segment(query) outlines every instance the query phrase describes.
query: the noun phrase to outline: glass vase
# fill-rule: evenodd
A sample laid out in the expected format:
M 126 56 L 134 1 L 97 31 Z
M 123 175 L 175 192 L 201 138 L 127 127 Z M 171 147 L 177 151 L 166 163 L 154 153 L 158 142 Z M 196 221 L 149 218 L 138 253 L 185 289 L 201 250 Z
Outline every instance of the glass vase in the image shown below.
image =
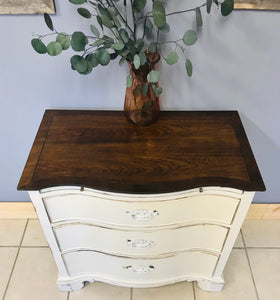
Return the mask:
M 153 70 L 157 70 L 160 57 L 159 53 L 146 53 L 147 58 L 148 62 L 136 69 L 133 62 L 128 61 L 129 68 L 130 74 L 132 78 L 132 87 L 127 87 L 126 91 L 124 107 L 124 112 L 128 120 L 134 124 L 140 126 L 144 126 L 149 125 L 157 121 L 160 113 L 160 97 L 156 95 L 153 88 L 151 83 L 148 83 L 147 78 L 148 73 Z M 158 84 L 155 85 L 158 87 Z

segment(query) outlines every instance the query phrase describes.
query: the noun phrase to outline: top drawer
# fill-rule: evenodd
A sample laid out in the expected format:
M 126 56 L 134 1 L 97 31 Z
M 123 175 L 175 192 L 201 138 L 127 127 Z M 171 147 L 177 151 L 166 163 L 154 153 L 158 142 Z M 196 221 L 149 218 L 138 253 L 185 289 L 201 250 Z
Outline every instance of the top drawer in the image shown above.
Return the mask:
M 208 195 L 203 193 L 195 196 L 177 198 L 161 201 L 126 201 L 109 199 L 87 195 L 74 193 L 47 197 L 43 198 L 44 203 L 50 219 L 52 223 L 64 221 L 77 221 L 102 225 L 102 224 L 120 226 L 144 227 L 173 225 L 181 223 L 198 222 L 216 222 L 226 224 L 231 224 L 235 212 L 240 199 L 232 197 L 219 195 Z

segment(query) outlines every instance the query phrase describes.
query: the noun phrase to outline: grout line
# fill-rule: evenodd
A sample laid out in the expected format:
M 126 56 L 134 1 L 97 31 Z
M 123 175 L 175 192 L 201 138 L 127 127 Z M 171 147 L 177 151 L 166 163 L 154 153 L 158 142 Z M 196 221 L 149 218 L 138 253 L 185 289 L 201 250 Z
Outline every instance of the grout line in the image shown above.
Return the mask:
M 197 300 L 196 295 L 195 282 L 194 281 L 192 282 L 193 292 L 194 300 L 196 300 L 196 298 Z
M 130 288 L 130 300 L 133 300 L 133 288 Z
M 257 247 L 253 246 L 245 247 L 248 249 L 272 249 L 270 250 L 276 249 L 280 249 L 280 247 L 278 246 L 274 247 L 274 246 L 267 247 L 263 246 L 255 246 Z
M 39 246 L 21 246 L 21 248 L 49 248 L 49 246 L 41 246 L 37 245 Z
M 242 229 L 241 231 L 240 229 L 242 239 L 245 246 L 245 252 L 247 259 L 250 271 L 251 276 L 253 283 L 255 291 L 257 298 L 257 300 L 260 300 L 258 293 L 256 284 L 253 273 L 249 257 L 248 251 L 246 245 L 245 239 L 243 233 Z
M 6 283 L 6 287 L 3 295 L 3 300 L 5 299 L 8 289 L 12 276 L 14 270 L 19 254 L 20 250 L 25 234 L 29 221 L 29 219 L 27 219 L 26 222 L 23 233 L 22 237 L 20 241 L 16 255 L 13 266 L 12 267 L 7 284 Z

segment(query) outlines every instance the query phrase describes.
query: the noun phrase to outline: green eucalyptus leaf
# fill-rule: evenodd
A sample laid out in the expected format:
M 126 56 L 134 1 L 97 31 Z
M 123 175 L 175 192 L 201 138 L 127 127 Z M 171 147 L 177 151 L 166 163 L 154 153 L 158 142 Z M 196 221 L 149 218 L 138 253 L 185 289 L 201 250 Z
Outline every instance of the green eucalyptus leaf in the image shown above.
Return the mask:
M 207 0 L 206 7 L 206 8 L 208 15 L 211 11 L 211 7 L 212 7 L 213 0 Z
M 97 47 L 104 44 L 105 40 L 103 39 L 99 39 L 95 41 L 92 45 L 92 46 Z
M 234 0 L 225 0 L 221 5 L 221 13 L 223 16 L 227 16 L 228 15 L 233 11 L 234 7 Z
M 40 54 L 44 54 L 47 53 L 47 48 L 43 42 L 39 39 L 32 39 L 31 44 L 33 48 L 36 52 Z
M 119 32 L 120 37 L 124 43 L 128 43 L 129 39 L 129 36 L 126 30 L 125 29 L 121 29 Z
M 119 65 L 122 66 L 123 66 L 126 61 L 126 56 L 124 57 L 122 57 L 119 62 Z
M 59 33 L 57 36 L 56 41 L 60 43 L 62 47 L 63 50 L 65 50 L 69 48 L 71 44 L 71 40 L 69 36 L 65 33 Z
M 164 23 L 166 24 L 159 28 L 160 30 L 166 33 L 170 32 L 170 25 L 168 23 Z
M 93 68 L 97 66 L 98 66 L 99 63 L 98 62 L 96 57 L 96 53 L 92 53 L 90 54 L 89 54 L 86 56 L 86 60 L 91 67 Z
M 136 70 L 139 69 L 139 68 L 141 64 L 140 58 L 138 54 L 137 53 L 134 57 L 134 62 L 133 60 L 134 66 Z
M 110 13 L 111 17 L 116 16 L 118 16 L 118 11 L 113 7 L 109 7 L 108 9 Z
M 215 6 L 219 7 L 219 3 L 218 0 L 213 0 L 213 2 L 217 5 Z
M 87 75 L 91 73 L 93 68 L 92 69 L 91 65 L 88 64 L 87 70 L 84 72 L 80 72 L 80 74 L 85 75 Z
M 194 42 L 196 42 L 198 38 L 197 33 L 193 30 L 190 30 L 186 31 L 183 38 L 183 43 L 184 41 L 185 45 L 190 46 L 194 44 L 196 43 Z
M 198 6 L 195 10 L 196 14 L 196 23 L 198 27 L 202 27 L 203 26 L 203 22 L 201 10 Z
M 103 30 L 103 25 L 101 17 L 98 15 L 97 17 L 96 15 L 97 21 L 98 23 L 102 30 Z
M 132 6 L 134 11 L 138 13 L 140 13 L 144 8 L 146 4 L 146 0 L 134 0 Z
M 110 37 L 106 35 L 103 35 L 102 39 L 103 39 L 108 42 L 112 44 L 114 43 L 114 40 Z
M 100 35 L 100 33 L 96 26 L 92 25 L 90 25 L 91 32 L 97 37 L 101 36 Z
M 161 27 L 165 25 L 166 21 L 166 16 L 165 9 L 161 1 L 160 0 L 157 0 L 153 1 L 153 17 L 155 25 L 160 28 Z
M 144 65 L 145 64 L 147 60 L 145 52 L 139 52 L 140 62 L 141 65 Z
M 85 0 L 69 0 L 69 2 L 71 2 L 73 4 L 79 5 L 84 3 L 87 1 Z
M 113 20 L 114 24 L 118 27 L 116 28 L 121 28 L 121 23 L 119 21 L 118 17 L 114 15 L 112 15 Z
M 118 57 L 118 53 L 114 52 L 115 53 L 110 53 L 110 59 L 113 60 L 117 58 Z
M 71 66 L 74 70 L 76 70 L 80 73 L 86 72 L 88 68 L 88 63 L 83 57 L 78 55 L 75 55 L 70 58 Z
M 52 56 L 56 56 L 60 54 L 62 51 L 62 46 L 59 42 L 53 41 L 55 42 L 50 42 L 47 46 L 47 53 Z
M 157 49 L 157 43 L 156 42 L 152 42 L 148 47 L 148 50 L 153 53 L 155 53 Z
M 104 14 L 101 15 L 102 24 L 105 26 L 110 29 L 114 27 L 114 25 L 108 16 Z
M 122 50 L 124 48 L 124 44 L 121 42 L 116 43 L 112 44 L 112 48 L 116 50 Z
M 119 51 L 118 50 L 118 55 L 120 55 L 122 57 L 126 58 L 130 51 L 127 49 Z
M 126 84 L 127 88 L 130 88 L 131 87 L 133 83 L 133 79 L 131 75 L 129 75 L 131 74 L 127 75 L 127 80 Z
M 144 39 L 142 38 L 138 39 L 137 39 L 135 43 L 135 46 L 139 51 L 143 48 L 144 44 Z
M 108 9 L 104 7 L 99 4 L 98 5 L 98 10 L 101 16 L 104 15 L 106 15 L 110 18 L 111 15 Z
M 145 84 L 142 89 L 142 93 L 145 97 L 147 95 L 148 91 L 148 83 L 145 83 Z
M 55 30 L 54 29 L 52 21 L 50 16 L 48 15 L 50 14 L 44 13 L 44 19 L 46 24 L 51 31 Z
M 153 83 L 152 87 L 157 97 L 162 93 L 162 89 L 159 85 L 158 87 L 154 84 Z
M 110 55 L 107 50 L 103 49 L 100 49 L 96 51 L 96 56 L 97 62 L 103 66 L 105 66 L 109 64 L 110 60 Z
M 179 57 L 177 53 L 174 51 L 175 52 L 171 52 L 168 56 L 166 60 L 167 64 L 172 65 L 178 62 Z
M 83 32 L 74 32 L 72 36 L 71 42 L 71 46 L 74 51 L 82 51 L 84 50 L 87 43 L 88 43 L 88 39 L 87 38 L 84 34 Z
M 191 61 L 188 59 L 187 58 L 185 65 L 188 76 L 192 77 L 190 76 L 192 76 L 193 69 Z
M 82 17 L 87 18 L 91 18 L 91 14 L 88 9 L 84 8 L 78 8 L 77 11 Z
M 151 35 L 153 31 L 153 24 L 149 18 L 147 18 L 145 24 L 145 32 L 147 35 Z
M 147 78 L 148 82 L 152 83 L 156 83 L 158 82 L 160 78 L 160 74 L 159 71 L 155 70 L 153 70 L 149 72 L 147 76 Z

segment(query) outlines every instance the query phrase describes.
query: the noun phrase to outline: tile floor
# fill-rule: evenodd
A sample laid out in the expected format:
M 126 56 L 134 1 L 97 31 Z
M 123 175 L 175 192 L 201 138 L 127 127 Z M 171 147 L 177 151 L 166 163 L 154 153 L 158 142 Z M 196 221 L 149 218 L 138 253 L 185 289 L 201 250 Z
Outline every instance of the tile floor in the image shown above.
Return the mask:
M 134 289 L 118 287 L 100 283 L 88 284 L 84 289 L 74 292 L 59 292 L 56 283 L 57 270 L 39 223 L 37 219 L 0 219 L 0 298 L 4 300 L 84 300 L 92 299 L 97 300 L 207 300 L 280 300 L 280 221 L 272 221 L 246 220 L 232 252 L 224 274 L 226 283 L 222 293 L 211 293 L 200 290 L 195 283 L 189 283 L 185 282 L 158 288 L 146 289 Z

